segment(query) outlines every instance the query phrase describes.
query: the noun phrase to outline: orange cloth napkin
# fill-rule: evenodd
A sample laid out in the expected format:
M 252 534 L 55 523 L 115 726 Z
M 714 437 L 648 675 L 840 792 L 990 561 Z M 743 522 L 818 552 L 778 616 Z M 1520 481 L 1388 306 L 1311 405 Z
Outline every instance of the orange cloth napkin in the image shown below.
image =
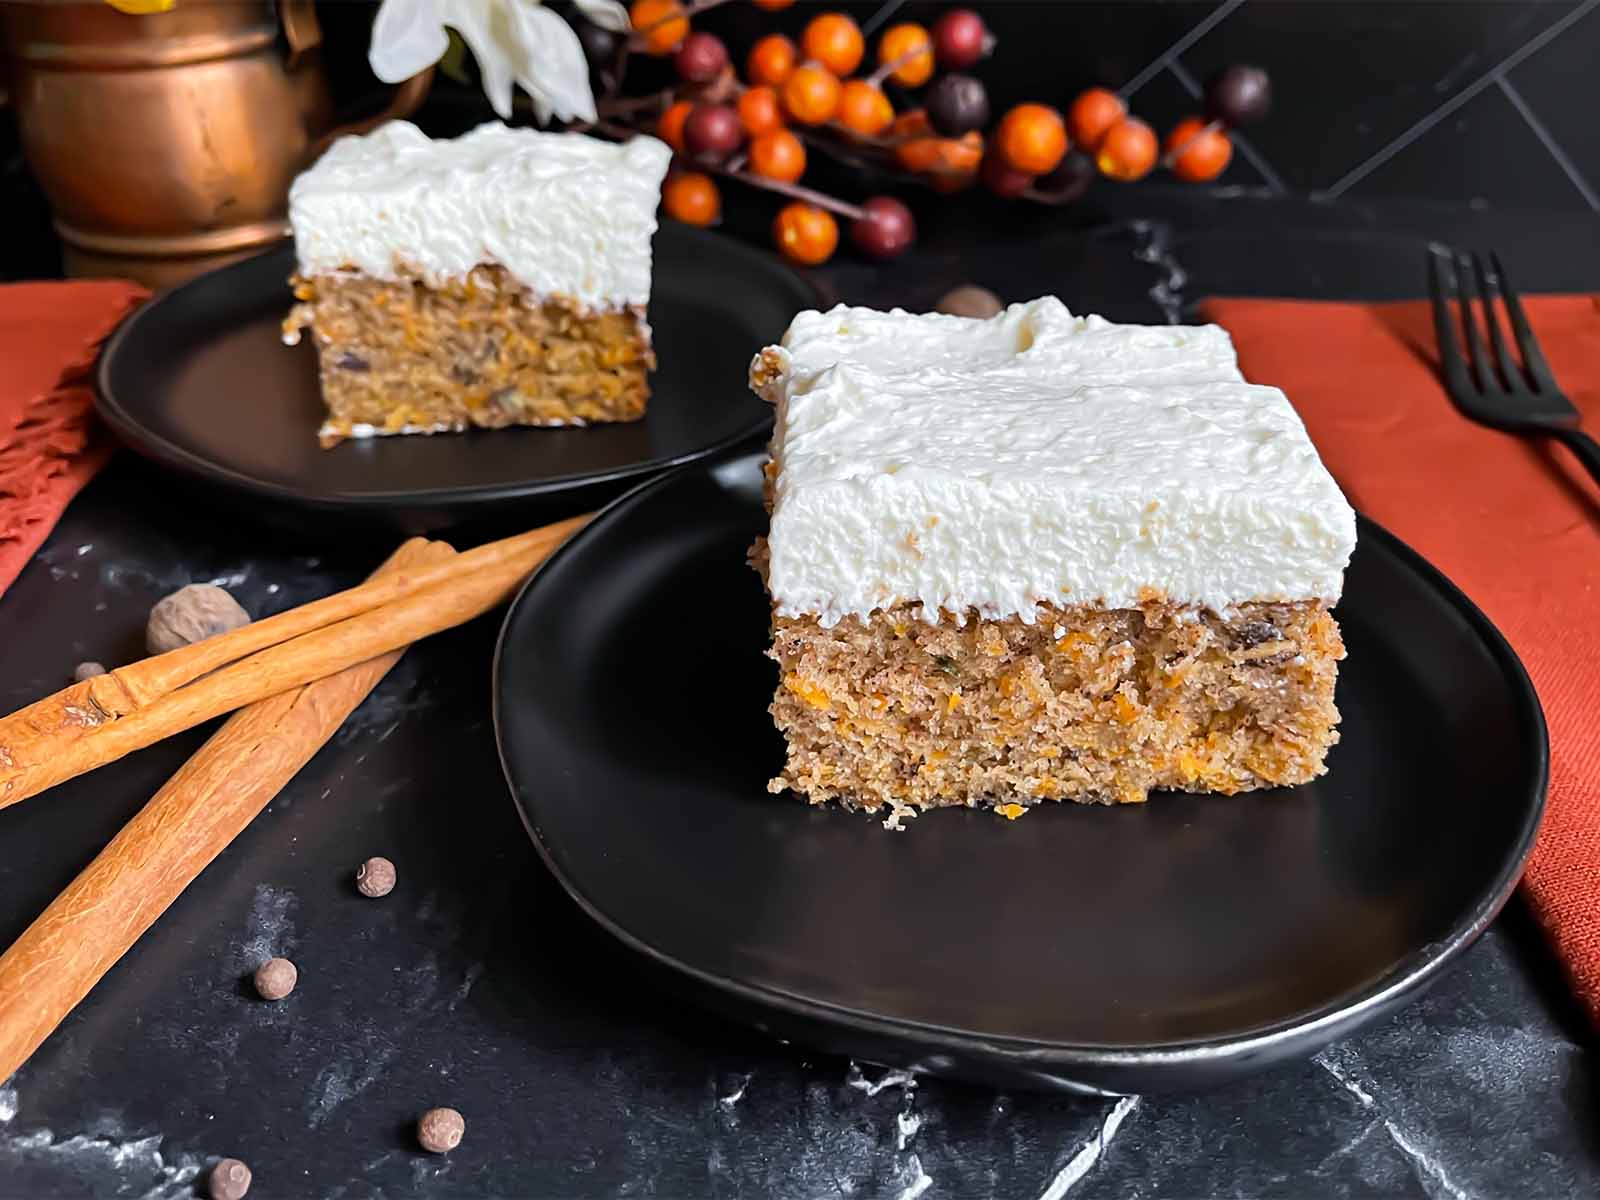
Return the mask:
M 1355 505 L 1413 546 L 1463 589 L 1509 639 L 1531 675 L 1545 709 L 1551 741 L 1552 775 L 1546 815 L 1523 882 L 1523 892 L 1593 1021 L 1600 1026 L 1600 490 L 1565 452 L 1543 439 L 1520 438 L 1471 423 L 1450 402 L 1439 380 L 1431 314 L 1427 303 L 1353 304 L 1217 298 L 1202 305 L 1203 315 L 1231 331 L 1246 378 L 1285 389 L 1326 462 Z M 1593 433 L 1600 425 L 1600 300 L 1587 296 L 1535 298 L 1525 303 L 1535 332 L 1559 382 Z
M 31 282 L 0 286 L 0 593 L 4 592 L 53 527 L 66 505 L 108 458 L 112 443 L 93 425 L 92 392 L 88 377 L 98 346 L 121 318 L 148 295 L 143 288 L 126 281 Z

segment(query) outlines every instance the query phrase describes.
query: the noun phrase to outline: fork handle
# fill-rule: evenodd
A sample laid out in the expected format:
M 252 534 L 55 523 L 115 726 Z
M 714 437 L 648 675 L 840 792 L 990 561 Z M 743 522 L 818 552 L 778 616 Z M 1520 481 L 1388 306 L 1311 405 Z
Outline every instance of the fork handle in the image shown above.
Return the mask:
M 1594 438 L 1579 430 L 1557 429 L 1549 432 L 1562 443 L 1585 468 L 1597 484 L 1600 484 L 1600 445 Z

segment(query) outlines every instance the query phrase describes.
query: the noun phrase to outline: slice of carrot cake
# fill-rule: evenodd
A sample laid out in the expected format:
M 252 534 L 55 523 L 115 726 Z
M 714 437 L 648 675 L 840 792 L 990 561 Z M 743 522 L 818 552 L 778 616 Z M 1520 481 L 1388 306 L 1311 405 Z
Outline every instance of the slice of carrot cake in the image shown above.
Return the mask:
M 764 349 L 751 365 L 752 386 L 777 407 L 768 476 L 769 537 L 754 552 L 774 605 L 772 652 L 780 673 L 772 714 L 787 739 L 787 765 L 771 787 L 869 809 L 991 804 L 1012 817 L 1042 799 L 1142 802 L 1153 788 L 1224 792 L 1304 782 L 1318 775 L 1337 736 L 1334 684 L 1343 646 L 1332 614 L 1355 538 L 1354 515 L 1282 392 L 1242 381 L 1228 335 L 1218 327 L 1137 327 L 1075 316 L 1048 297 L 982 320 L 846 308 L 798 315 L 781 344 Z
M 320 434 L 326 446 L 348 437 L 529 425 L 569 425 L 637 419 L 644 414 L 654 360 L 645 312 L 651 284 L 651 245 L 661 184 L 671 153 L 661 141 L 641 136 L 619 145 L 574 133 L 546 133 L 488 123 L 454 140 L 432 140 L 410 123 L 395 120 L 367 135 L 342 138 L 291 186 L 290 213 L 299 265 L 292 283 L 297 300 L 283 331 L 292 345 L 309 326 L 317 347 L 327 417 Z

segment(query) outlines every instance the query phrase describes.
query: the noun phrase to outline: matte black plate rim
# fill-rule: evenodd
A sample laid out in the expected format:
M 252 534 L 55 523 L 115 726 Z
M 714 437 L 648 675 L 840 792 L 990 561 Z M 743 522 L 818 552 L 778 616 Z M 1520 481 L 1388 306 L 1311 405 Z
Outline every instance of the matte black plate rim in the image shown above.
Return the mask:
M 571 898 L 602 928 L 634 951 L 713 990 L 791 1015 L 890 1039 L 915 1035 L 921 1043 L 959 1052 L 974 1052 L 1016 1064 L 1119 1068 L 1202 1065 L 1244 1058 L 1279 1044 L 1358 1025 L 1383 1014 L 1422 989 L 1479 938 L 1513 894 L 1529 858 L 1545 807 L 1549 775 L 1548 731 L 1541 704 L 1527 672 L 1505 638 L 1465 594 L 1407 544 L 1374 521 L 1358 513 L 1358 537 L 1379 541 L 1400 563 L 1431 585 L 1443 600 L 1458 610 L 1487 646 L 1510 687 L 1516 707 L 1536 735 L 1532 749 L 1535 778 L 1524 801 L 1525 815 L 1499 870 L 1445 938 L 1420 946 L 1388 977 L 1331 1002 L 1325 1010 L 1232 1035 L 1181 1041 L 1105 1046 L 982 1035 L 972 1031 L 888 1017 L 709 972 L 651 945 L 608 917 L 561 868 L 534 823 L 506 751 L 501 676 L 508 641 L 515 635 L 519 613 L 544 570 L 588 549 L 637 506 L 651 502 L 654 492 L 672 484 L 678 470 L 645 482 L 616 499 L 558 549 L 523 585 L 507 611 L 497 640 L 491 686 L 497 751 L 518 815 L 543 862 Z
M 770 428 L 771 413 L 757 414 L 745 428 L 684 454 L 642 460 L 624 466 L 523 482 L 353 493 L 314 491 L 266 481 L 216 462 L 151 431 L 117 399 L 111 378 L 118 357 L 139 334 L 140 323 L 161 304 L 180 303 L 186 290 L 230 272 L 244 273 L 269 256 L 288 256 L 292 244 L 287 243 L 195 277 L 139 306 L 119 323 L 99 354 L 94 373 L 94 397 L 98 414 L 126 445 L 155 462 L 248 494 L 304 506 L 374 512 L 428 505 L 461 507 L 555 495 L 584 488 L 651 476 L 716 456 Z M 768 257 L 742 243 L 683 225 L 675 231 L 693 240 L 714 240 L 720 251 L 768 263 Z M 824 295 L 814 281 L 795 272 L 820 305 Z

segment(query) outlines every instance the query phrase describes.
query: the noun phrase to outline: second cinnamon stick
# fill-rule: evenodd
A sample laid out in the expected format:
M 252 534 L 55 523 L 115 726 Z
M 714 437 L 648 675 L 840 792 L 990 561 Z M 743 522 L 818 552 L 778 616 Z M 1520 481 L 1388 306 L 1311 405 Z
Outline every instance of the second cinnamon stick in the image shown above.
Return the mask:
M 270 697 L 238 712 L 210 738 L 0 958 L 0 1081 L 10 1076 L 194 879 L 310 759 L 400 657 L 399 648 L 308 685 Z M 380 572 L 440 562 L 455 554 L 447 544 L 416 539 L 403 545 Z

